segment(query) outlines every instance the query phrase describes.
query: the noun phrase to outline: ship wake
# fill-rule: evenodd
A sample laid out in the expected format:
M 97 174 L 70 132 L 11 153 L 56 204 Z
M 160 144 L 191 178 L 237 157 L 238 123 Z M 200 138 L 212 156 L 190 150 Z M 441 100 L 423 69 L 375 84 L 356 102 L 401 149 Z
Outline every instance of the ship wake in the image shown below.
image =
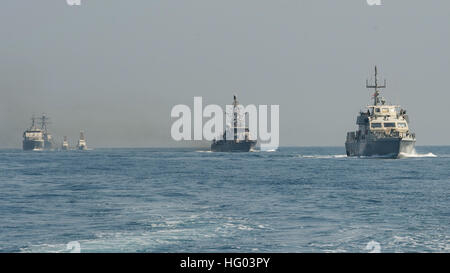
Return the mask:
M 437 157 L 436 155 L 430 152 L 430 153 L 423 154 L 417 153 L 415 149 L 410 153 L 400 153 L 398 156 L 399 159 L 404 158 L 430 158 Z

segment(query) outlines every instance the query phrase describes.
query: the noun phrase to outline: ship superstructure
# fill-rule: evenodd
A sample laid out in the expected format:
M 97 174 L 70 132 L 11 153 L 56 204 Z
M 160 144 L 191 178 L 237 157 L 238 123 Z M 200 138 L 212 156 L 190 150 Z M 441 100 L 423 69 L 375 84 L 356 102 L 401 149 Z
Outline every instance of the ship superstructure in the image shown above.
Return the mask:
M 401 153 L 409 154 L 414 152 L 416 139 L 415 134 L 410 131 L 409 124 L 409 119 L 405 110 L 396 105 L 387 104 L 384 97 L 382 97 L 379 90 L 386 87 L 386 80 L 383 85 L 379 85 L 378 80 L 378 73 L 376 65 L 374 83 L 370 84 L 366 80 L 366 88 L 374 89 L 373 101 L 373 105 L 367 106 L 367 111 L 361 111 L 357 119 L 358 131 L 347 132 L 347 138 L 345 143 L 347 156 L 372 156 L 377 155 L 382 156 L 397 157 Z
M 254 149 L 257 142 L 256 140 L 252 140 L 250 134 L 248 126 L 241 126 L 245 121 L 245 119 L 239 111 L 239 104 L 236 97 L 234 95 L 233 104 L 232 122 L 224 132 L 221 139 L 218 140 L 214 139 L 211 145 L 211 151 L 216 152 L 248 152 Z M 227 136 L 233 136 L 232 138 Z

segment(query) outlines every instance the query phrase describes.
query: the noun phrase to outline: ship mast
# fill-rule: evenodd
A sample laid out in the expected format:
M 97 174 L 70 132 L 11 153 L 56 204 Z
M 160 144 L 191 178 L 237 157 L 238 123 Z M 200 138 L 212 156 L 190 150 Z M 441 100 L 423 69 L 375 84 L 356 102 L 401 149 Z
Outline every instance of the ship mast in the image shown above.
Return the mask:
M 233 109 L 234 121 L 233 119 L 234 127 L 234 141 L 238 140 L 237 139 L 237 135 L 238 117 L 237 118 L 238 114 L 237 112 L 238 102 L 235 94 L 234 96 L 233 105 Z
M 368 80 L 366 80 L 366 88 L 371 88 L 375 89 L 374 98 L 374 106 L 378 105 L 379 101 L 379 99 L 380 93 L 378 89 L 381 88 L 386 88 L 386 80 L 384 80 L 384 84 L 382 85 L 378 85 L 378 77 L 377 66 L 375 66 L 375 73 L 374 84 L 370 85 L 369 84 Z
M 35 129 L 36 125 L 35 124 L 36 119 L 34 115 L 33 115 L 31 119 L 32 120 L 32 124 L 30 129 L 32 130 Z
M 47 115 L 44 113 L 43 112 L 41 119 L 40 117 L 40 121 L 41 129 L 45 132 L 47 132 L 47 126 L 49 123 L 49 118 L 45 116 Z

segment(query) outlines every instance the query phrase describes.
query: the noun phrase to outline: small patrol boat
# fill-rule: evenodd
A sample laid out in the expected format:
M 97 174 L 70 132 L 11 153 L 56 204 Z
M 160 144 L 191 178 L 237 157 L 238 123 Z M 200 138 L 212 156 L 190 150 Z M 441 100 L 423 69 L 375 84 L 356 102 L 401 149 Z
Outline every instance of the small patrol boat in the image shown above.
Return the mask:
M 80 137 L 78 141 L 77 148 L 79 150 L 87 150 L 87 146 L 86 141 L 84 134 L 84 132 L 82 131 L 80 131 Z
M 69 145 L 67 140 L 67 136 L 64 136 L 64 137 L 61 149 L 64 150 L 69 150 Z

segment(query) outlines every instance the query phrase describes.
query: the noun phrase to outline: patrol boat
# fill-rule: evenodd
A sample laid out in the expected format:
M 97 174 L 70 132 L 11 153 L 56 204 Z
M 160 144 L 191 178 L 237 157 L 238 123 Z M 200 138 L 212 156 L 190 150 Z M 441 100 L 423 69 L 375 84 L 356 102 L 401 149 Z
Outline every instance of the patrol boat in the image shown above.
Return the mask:
M 257 141 L 251 139 L 248 126 L 240 126 L 243 122 L 241 113 L 239 111 L 239 104 L 237 100 L 236 96 L 234 96 L 233 105 L 233 114 L 232 124 L 224 132 L 221 139 L 218 140 L 214 139 L 211 145 L 211 152 L 248 152 L 253 150 L 257 142 Z M 227 140 L 227 131 L 229 136 Z M 230 136 L 234 136 L 231 138 Z
M 64 136 L 64 137 L 61 149 L 64 150 L 69 150 L 69 145 L 67 140 L 67 136 Z
M 37 150 L 43 150 L 44 148 L 44 133 L 42 129 L 37 127 L 36 124 L 36 120 L 34 116 L 33 115 L 32 119 L 32 123 L 30 128 L 26 130 L 23 134 L 23 150 L 27 151 L 32 150 L 36 151 Z
M 383 156 L 397 158 L 400 153 L 410 154 L 415 152 L 415 143 L 416 141 L 415 134 L 410 131 L 408 123 L 409 119 L 406 110 L 400 108 L 400 106 L 387 104 L 385 98 L 380 95 L 379 89 L 386 88 L 386 79 L 383 85 L 378 85 L 378 75 L 377 68 L 375 65 L 375 72 L 374 83 L 369 85 L 369 81 L 366 79 L 366 88 L 370 88 L 375 90 L 373 97 L 373 105 L 367 106 L 367 111 L 361 111 L 357 119 L 356 123 L 359 127 L 357 131 L 348 132 L 345 145 L 347 156 Z
M 87 150 L 87 146 L 83 131 L 80 131 L 80 137 L 78 141 L 77 148 L 79 150 Z

